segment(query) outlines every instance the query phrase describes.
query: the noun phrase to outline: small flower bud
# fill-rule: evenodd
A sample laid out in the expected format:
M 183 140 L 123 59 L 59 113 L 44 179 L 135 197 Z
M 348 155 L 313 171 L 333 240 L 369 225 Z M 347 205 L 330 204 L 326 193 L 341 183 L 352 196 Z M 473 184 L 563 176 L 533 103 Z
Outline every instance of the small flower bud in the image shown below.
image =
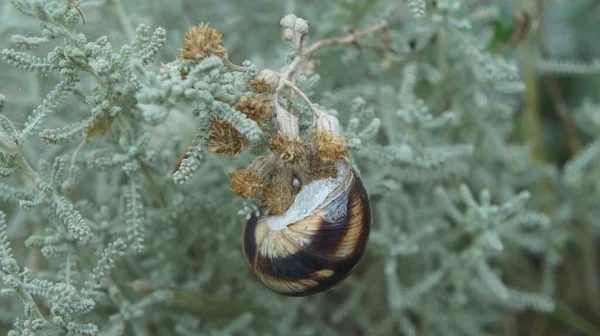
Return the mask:
M 304 20 L 305 19 L 298 18 L 295 23 L 294 28 L 294 30 L 298 33 L 303 35 L 308 33 L 309 29 L 309 25 L 308 21 Z
M 307 34 L 309 30 L 309 25 L 308 21 L 297 17 L 293 14 L 290 14 L 281 19 L 280 23 L 284 28 L 283 38 L 288 41 L 299 40 L 301 36 Z

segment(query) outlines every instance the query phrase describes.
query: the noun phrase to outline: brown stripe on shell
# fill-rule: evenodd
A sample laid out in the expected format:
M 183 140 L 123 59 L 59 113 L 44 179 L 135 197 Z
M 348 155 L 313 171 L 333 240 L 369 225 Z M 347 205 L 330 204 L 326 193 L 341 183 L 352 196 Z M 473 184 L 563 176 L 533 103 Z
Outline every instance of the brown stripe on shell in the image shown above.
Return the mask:
M 328 221 L 322 216 L 325 209 L 322 211 L 318 211 L 316 216 L 312 216 L 318 221 L 318 225 L 306 225 L 303 220 L 288 226 L 289 234 L 298 237 L 309 238 L 310 244 L 305 248 L 315 253 L 330 256 L 341 242 L 346 234 L 348 223 L 348 216 L 344 216 L 340 217 L 335 220 Z M 342 206 L 347 208 L 348 202 Z
M 253 212 L 250 217 L 244 226 L 242 237 L 242 249 L 244 257 L 249 268 L 252 270 L 254 269 L 257 251 L 257 242 L 255 238 L 255 230 L 258 223 L 259 219 Z
M 343 258 L 349 257 L 351 255 L 356 251 L 364 237 L 364 231 L 368 223 L 365 219 L 365 203 L 361 197 L 360 190 L 357 190 L 355 182 L 349 196 L 349 213 L 347 216 L 346 233 L 333 253 L 336 257 Z

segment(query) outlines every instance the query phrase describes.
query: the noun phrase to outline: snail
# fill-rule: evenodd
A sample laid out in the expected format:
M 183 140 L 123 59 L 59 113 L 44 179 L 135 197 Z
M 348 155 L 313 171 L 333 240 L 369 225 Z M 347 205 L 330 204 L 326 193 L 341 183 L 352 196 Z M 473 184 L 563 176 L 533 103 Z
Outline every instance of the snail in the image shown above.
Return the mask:
M 325 291 L 339 284 L 349 276 L 364 254 L 371 227 L 371 208 L 369 198 L 361 179 L 346 160 L 340 160 L 336 167 L 338 173 L 333 177 L 321 178 L 301 186 L 290 207 L 282 215 L 251 215 L 244 226 L 242 243 L 243 253 L 249 268 L 262 284 L 274 292 L 287 296 L 306 296 Z M 294 179 L 293 184 L 297 186 L 298 180 Z

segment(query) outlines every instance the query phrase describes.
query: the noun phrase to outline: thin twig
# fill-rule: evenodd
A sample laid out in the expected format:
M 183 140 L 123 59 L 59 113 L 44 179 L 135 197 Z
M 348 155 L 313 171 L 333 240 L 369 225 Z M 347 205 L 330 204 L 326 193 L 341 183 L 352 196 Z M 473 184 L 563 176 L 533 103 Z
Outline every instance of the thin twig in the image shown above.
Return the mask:
M 354 44 L 362 38 L 367 35 L 374 34 L 387 28 L 388 24 L 385 20 L 383 22 L 370 26 L 362 30 L 356 31 L 346 36 L 337 38 L 324 39 L 317 42 L 307 49 L 304 54 L 304 58 L 305 57 L 311 56 L 321 49 L 328 46 L 345 45 Z
M 304 51 L 301 55 L 296 57 L 289 67 L 289 74 L 295 73 L 301 65 L 304 60 L 311 57 L 320 50 L 326 47 L 348 45 L 356 43 L 365 36 L 377 33 L 386 29 L 388 25 L 386 21 L 370 26 L 362 30 L 355 31 L 345 36 L 320 40 L 316 42 Z
M 295 93 L 305 102 L 312 112 L 313 113 L 313 117 L 317 117 L 318 115 L 322 113 L 315 107 L 305 93 L 300 90 L 294 83 L 289 80 L 284 80 L 285 85 L 287 86 Z
M 242 72 L 246 72 L 250 69 L 248 67 L 240 66 L 232 63 L 229 59 L 226 53 L 222 58 L 223 64 L 228 70 L 233 71 Z

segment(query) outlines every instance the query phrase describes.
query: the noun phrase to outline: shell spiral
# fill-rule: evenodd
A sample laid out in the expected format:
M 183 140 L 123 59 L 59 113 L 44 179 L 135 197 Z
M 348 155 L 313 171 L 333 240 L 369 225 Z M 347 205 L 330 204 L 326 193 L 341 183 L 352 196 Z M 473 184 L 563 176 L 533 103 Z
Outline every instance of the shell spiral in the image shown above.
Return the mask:
M 371 225 L 371 208 L 369 198 L 361 179 L 348 164 L 339 165 L 337 177 L 315 181 L 302 187 L 288 210 L 280 216 L 251 216 L 244 227 L 242 243 L 243 251 L 248 266 L 261 283 L 271 290 L 280 294 L 290 296 L 305 296 L 325 291 L 338 284 L 348 277 L 360 260 L 365 252 Z

